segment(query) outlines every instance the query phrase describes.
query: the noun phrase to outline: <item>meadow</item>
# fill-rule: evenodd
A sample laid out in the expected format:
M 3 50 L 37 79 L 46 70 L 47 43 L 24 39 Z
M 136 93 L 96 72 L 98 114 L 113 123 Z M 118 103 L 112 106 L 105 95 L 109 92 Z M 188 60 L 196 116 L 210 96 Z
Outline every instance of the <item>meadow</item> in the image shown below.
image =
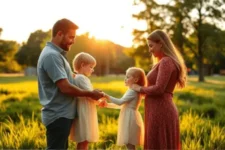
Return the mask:
M 197 77 L 189 75 L 187 87 L 181 90 L 176 88 L 174 95 L 174 101 L 176 104 L 180 114 L 180 125 L 182 149 L 186 150 L 195 149 L 225 149 L 225 91 L 225 76 L 206 77 L 206 82 L 202 83 L 197 82 Z M 45 136 L 45 127 L 42 125 L 40 117 L 41 106 L 39 102 L 37 87 L 37 77 L 19 77 L 0 77 L 0 149 L 45 149 L 46 145 Z M 100 141 L 89 145 L 89 149 L 127 149 L 124 147 L 116 146 L 117 126 L 117 121 L 119 113 L 119 110 L 103 108 L 98 108 L 98 113 L 100 136 Z M 105 77 L 93 77 L 91 78 L 94 88 L 98 88 L 111 95 L 120 98 L 126 90 L 123 81 L 124 76 L 107 76 Z M 77 144 L 71 141 L 69 143 L 69 148 L 73 150 Z M 144 112 L 143 102 L 140 108 L 140 113 L 144 116 L 143 111 Z M 143 149 L 143 147 L 138 147 L 138 149 Z

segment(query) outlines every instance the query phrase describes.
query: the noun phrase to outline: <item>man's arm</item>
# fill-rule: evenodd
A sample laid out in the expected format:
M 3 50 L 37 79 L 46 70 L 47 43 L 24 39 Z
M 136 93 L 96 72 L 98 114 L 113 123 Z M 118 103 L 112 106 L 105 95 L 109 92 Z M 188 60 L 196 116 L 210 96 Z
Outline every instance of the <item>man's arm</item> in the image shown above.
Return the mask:
M 56 82 L 57 87 L 59 88 L 61 92 L 67 95 L 73 96 L 77 97 L 77 96 L 81 97 L 85 96 L 90 97 L 96 100 L 101 99 L 99 98 L 103 97 L 103 93 L 98 90 L 89 91 L 83 90 L 69 83 L 68 79 L 64 78 L 66 79 L 61 79 L 57 81 Z

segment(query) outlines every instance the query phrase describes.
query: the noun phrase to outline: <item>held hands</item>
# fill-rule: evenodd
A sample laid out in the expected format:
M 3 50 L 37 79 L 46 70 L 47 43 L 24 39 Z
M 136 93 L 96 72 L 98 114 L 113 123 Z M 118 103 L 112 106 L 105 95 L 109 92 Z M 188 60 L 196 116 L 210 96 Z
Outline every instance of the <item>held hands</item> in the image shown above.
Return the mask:
M 108 94 L 107 96 L 104 92 L 104 97 L 102 97 L 99 101 L 99 105 L 97 105 L 101 108 L 107 107 L 108 103 L 107 104 L 107 99 L 109 99 Z
M 104 93 L 101 91 L 97 89 L 96 89 L 92 91 L 92 96 L 91 96 L 94 100 L 98 100 L 104 96 Z
M 98 107 L 99 106 L 101 108 L 102 108 L 106 107 L 108 103 L 107 102 L 105 98 L 101 98 L 99 101 Z
M 141 86 L 136 84 L 132 84 L 130 88 L 134 90 L 135 91 L 140 92 Z

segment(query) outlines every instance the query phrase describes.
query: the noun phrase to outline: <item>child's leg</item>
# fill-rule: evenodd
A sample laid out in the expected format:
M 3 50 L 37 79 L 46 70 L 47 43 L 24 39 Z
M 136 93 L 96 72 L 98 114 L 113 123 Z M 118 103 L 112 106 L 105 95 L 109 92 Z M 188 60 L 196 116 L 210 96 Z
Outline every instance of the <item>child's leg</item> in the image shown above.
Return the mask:
M 88 148 L 88 141 L 84 141 L 77 144 L 77 150 L 87 150 Z
M 135 150 L 135 145 L 133 145 L 129 143 L 126 145 L 129 150 Z

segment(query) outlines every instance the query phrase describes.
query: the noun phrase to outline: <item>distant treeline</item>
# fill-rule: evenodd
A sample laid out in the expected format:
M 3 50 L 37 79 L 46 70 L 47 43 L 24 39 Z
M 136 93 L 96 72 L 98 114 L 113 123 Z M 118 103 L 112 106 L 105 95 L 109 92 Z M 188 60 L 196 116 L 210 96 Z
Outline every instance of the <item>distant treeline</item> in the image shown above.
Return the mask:
M 147 35 L 156 29 L 162 29 L 168 33 L 177 48 L 184 57 L 187 68 L 189 74 L 199 74 L 199 81 L 204 81 L 204 75 L 218 74 L 225 71 L 225 33 L 224 29 L 225 13 L 225 4 L 224 0 L 171 0 L 166 4 L 159 4 L 154 0 L 134 0 L 134 7 L 141 5 L 143 9 L 133 15 L 133 18 L 137 19 L 137 21 L 146 24 L 146 28 L 138 29 L 139 28 L 133 30 L 133 46 L 130 48 L 126 48 L 108 41 L 100 41 L 95 39 L 86 34 L 78 36 L 74 45 L 68 55 L 68 59 L 71 64 L 74 55 L 81 51 L 88 52 L 94 56 L 97 60 L 96 74 L 101 75 L 112 73 L 124 73 L 127 68 L 134 65 L 138 67 L 142 67 L 146 72 L 150 70 L 152 60 L 148 51 L 148 46 L 146 41 Z M 19 71 L 21 65 L 23 69 L 26 66 L 36 66 L 37 59 L 45 43 L 50 37 L 50 31 L 46 32 L 39 30 L 31 34 L 27 42 L 18 47 L 17 42 L 0 40 L 0 72 Z M 1 28 L 0 33 L 3 31 Z
M 72 68 L 72 61 L 76 54 L 80 52 L 85 52 L 89 53 L 95 57 L 97 61 L 97 65 L 95 69 L 95 75 L 120 74 L 124 74 L 126 69 L 129 67 L 134 66 L 134 59 L 128 56 L 128 53 L 129 49 L 109 41 L 103 40 L 97 40 L 91 36 L 87 33 L 76 37 L 75 43 L 70 50 L 67 55 L 68 60 Z M 21 46 L 14 41 L 10 41 L 0 40 L 0 61 L 1 59 L 0 68 L 0 72 L 4 72 L 8 73 L 17 72 L 23 71 L 24 68 L 29 67 L 36 67 L 38 58 L 41 52 L 47 41 L 50 41 L 51 34 L 51 30 L 45 32 L 41 30 L 38 30 L 32 33 L 31 33 L 26 43 L 23 43 Z

